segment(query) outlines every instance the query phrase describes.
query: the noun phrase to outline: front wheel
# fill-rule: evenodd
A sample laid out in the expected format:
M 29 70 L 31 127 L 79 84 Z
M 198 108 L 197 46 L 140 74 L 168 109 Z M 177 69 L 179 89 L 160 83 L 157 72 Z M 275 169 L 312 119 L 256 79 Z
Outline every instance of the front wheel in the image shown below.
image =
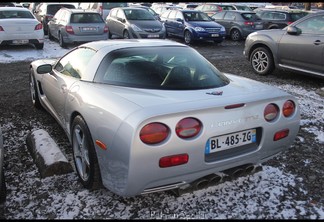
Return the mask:
M 31 67 L 30 72 L 30 90 L 32 102 L 34 107 L 38 109 L 41 109 L 42 107 L 40 101 L 36 83 L 35 78 L 33 73 L 33 69 Z
M 192 43 L 192 34 L 187 30 L 186 32 L 185 30 L 184 36 L 184 40 L 186 44 L 188 44 Z
M 271 73 L 274 69 L 274 63 L 273 58 L 271 52 L 267 49 L 263 47 L 259 47 L 254 50 L 253 51 L 250 57 L 250 62 L 254 72 L 260 75 L 267 75 Z
M 101 179 L 99 166 L 95 149 L 91 135 L 88 127 L 84 119 L 80 116 L 76 116 L 73 121 L 71 131 L 72 137 L 72 141 L 73 155 L 75 167 L 79 178 L 84 187 L 88 189 L 97 189 L 101 187 Z

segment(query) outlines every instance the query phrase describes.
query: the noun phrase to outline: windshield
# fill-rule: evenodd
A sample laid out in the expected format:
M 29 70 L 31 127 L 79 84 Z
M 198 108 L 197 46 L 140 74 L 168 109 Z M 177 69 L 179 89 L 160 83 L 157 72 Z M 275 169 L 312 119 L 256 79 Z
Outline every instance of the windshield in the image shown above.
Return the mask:
M 183 12 L 184 19 L 187 21 L 211 21 L 210 17 L 206 14 L 202 12 L 198 12 L 194 11 L 196 12 Z
M 13 10 L 11 11 L 0 11 L 0 19 L 17 18 L 23 18 L 34 19 L 33 14 L 32 16 L 31 12 L 27 11 L 17 11 Z
M 229 79 L 210 63 L 201 55 L 192 48 L 186 47 L 162 46 L 164 47 L 146 47 L 122 49 L 109 53 L 102 61 L 98 69 L 95 79 L 96 82 L 129 87 L 167 90 L 182 90 L 203 89 L 219 87 L 223 86 L 229 83 Z
M 151 13 L 144 9 L 124 9 L 125 15 L 128 20 L 155 20 L 154 16 Z

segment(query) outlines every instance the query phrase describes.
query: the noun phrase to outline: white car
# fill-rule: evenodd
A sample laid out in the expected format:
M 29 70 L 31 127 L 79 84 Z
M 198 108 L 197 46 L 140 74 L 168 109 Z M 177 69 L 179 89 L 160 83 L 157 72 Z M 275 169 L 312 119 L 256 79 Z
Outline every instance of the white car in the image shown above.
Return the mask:
M 0 7 L 0 45 L 19 45 L 34 44 L 37 49 L 43 49 L 44 45 L 44 35 L 43 26 L 36 18 L 27 8 L 17 7 Z

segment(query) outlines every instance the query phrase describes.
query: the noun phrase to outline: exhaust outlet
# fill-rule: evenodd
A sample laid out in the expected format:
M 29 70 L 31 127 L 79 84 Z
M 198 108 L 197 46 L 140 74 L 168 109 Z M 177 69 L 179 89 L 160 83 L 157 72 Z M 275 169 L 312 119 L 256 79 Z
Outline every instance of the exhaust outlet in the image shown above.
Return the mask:
M 252 173 L 253 171 L 254 173 L 255 167 L 254 165 L 248 165 L 245 169 L 245 173 L 248 174 Z
M 200 190 L 201 189 L 206 188 L 208 186 L 209 182 L 208 180 L 204 179 L 200 180 L 199 181 L 195 183 L 195 187 Z
M 209 184 L 212 186 L 217 184 L 221 182 L 222 181 L 222 177 L 216 174 L 215 175 L 211 175 L 209 178 Z
M 232 174 L 233 177 L 239 177 L 243 175 L 244 173 L 244 169 L 240 168 L 238 169 L 236 169 Z

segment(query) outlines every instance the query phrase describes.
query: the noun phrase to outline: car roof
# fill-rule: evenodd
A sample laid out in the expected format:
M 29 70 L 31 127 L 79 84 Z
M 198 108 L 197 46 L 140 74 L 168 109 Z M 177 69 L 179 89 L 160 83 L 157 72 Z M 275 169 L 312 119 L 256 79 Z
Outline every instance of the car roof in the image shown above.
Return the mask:
M 140 42 L 140 46 L 154 47 L 161 46 L 182 46 L 187 47 L 186 45 L 174 41 L 162 39 L 115 39 L 113 40 L 106 40 L 89 42 L 82 45 L 93 49 L 97 51 L 107 47 L 112 49 L 112 50 L 125 48 L 132 47 L 138 47 Z

